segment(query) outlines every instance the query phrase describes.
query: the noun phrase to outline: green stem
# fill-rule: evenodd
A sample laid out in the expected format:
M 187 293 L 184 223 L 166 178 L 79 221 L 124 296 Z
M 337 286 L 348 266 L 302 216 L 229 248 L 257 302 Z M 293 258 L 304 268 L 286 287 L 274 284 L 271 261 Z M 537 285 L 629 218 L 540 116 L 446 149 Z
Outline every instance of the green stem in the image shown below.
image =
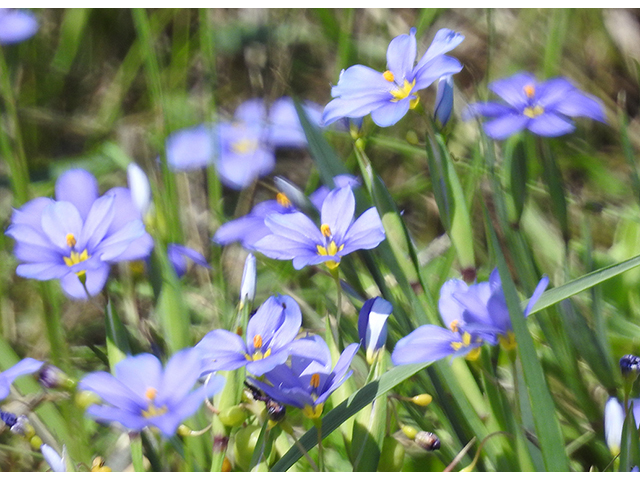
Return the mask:
M 1 48 L 0 51 L 0 93 L 7 115 L 9 124 L 7 129 L 0 125 L 0 151 L 7 162 L 11 173 L 10 177 L 13 189 L 14 199 L 14 205 L 19 206 L 27 202 L 30 198 L 29 189 L 29 173 L 19 125 L 16 102 L 13 93 L 10 76 L 8 73 L 7 65 Z M 10 136 L 9 132 L 13 132 L 14 137 L 13 148 Z
M 135 472 L 145 472 L 143 461 L 143 457 L 142 438 L 139 433 L 134 433 L 129 436 L 130 440 L 131 456 L 134 469 Z

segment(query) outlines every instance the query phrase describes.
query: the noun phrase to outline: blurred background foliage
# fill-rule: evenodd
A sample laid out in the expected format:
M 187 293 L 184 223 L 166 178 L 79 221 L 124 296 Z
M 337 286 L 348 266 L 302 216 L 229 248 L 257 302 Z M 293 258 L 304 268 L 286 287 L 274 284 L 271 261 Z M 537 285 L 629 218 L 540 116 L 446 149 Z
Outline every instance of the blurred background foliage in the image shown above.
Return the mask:
M 495 265 L 485 234 L 481 200 L 490 205 L 493 186 L 486 178 L 487 166 L 478 123 L 460 121 L 460 112 L 468 102 L 491 99 L 487 83 L 525 69 L 543 80 L 560 74 L 605 103 L 608 124 L 578 120 L 576 133 L 549 142 L 564 183 L 568 208 L 568 231 L 561 231 L 539 161 L 531 151 L 524 183 L 529 194 L 516 229 L 529 269 L 521 269 L 522 258 L 507 259 L 520 290 L 530 294 L 541 273 L 549 275 L 555 287 L 600 267 L 640 255 L 639 190 L 636 157 L 640 144 L 640 14 L 638 10 L 547 9 L 147 9 L 149 42 L 144 40 L 136 15 L 125 9 L 35 9 L 41 28 L 31 40 L 1 49 L 17 109 L 17 125 L 5 114 L 1 125 L 18 149 L 17 131 L 29 169 L 31 196 L 52 195 L 56 176 L 77 165 L 96 174 L 102 190 L 126 183 L 125 166 L 133 160 L 159 179 L 157 161 L 168 133 L 219 118 L 230 118 L 237 105 L 254 96 L 274 100 L 286 94 L 326 105 L 341 70 L 358 62 L 383 72 L 389 40 L 416 26 L 419 56 L 424 52 L 438 29 L 446 27 L 465 34 L 465 41 L 451 53 L 465 65 L 455 77 L 455 110 L 444 136 L 470 207 L 479 280 L 485 280 Z M 577 470 L 605 469 L 610 459 L 602 434 L 602 406 L 620 383 L 615 364 L 624 353 L 640 353 L 640 272 L 634 269 L 576 297 L 570 307 L 544 311 L 530 326 L 570 449 L 571 467 Z M 176 175 L 181 225 L 165 226 L 189 246 L 205 254 L 213 270 L 193 268 L 181 285 L 194 342 L 211 329 L 231 325 L 245 253 L 237 244 L 222 249 L 209 241 L 219 224 L 248 212 L 254 202 L 273 197 L 270 178 L 242 192 L 224 189 L 220 198 L 211 196 L 211 183 L 201 171 Z M 417 249 L 423 275 L 434 299 L 443 281 L 456 274 L 457 265 L 437 209 L 427 163 L 424 119 L 411 113 L 391 128 L 381 129 L 365 121 L 366 153 L 400 210 Z M 104 297 L 88 303 L 69 302 L 54 284 L 45 295 L 39 282 L 17 277 L 9 239 L 3 236 L 0 253 L 0 333 L 20 357 L 53 358 L 44 327 L 53 307 L 63 320 L 71 370 L 78 374 L 100 366 L 105 343 L 103 320 Z M 295 271 L 289 263 L 260 258 L 256 306 L 276 291 L 294 296 L 301 305 L 306 328 L 322 332 L 327 311 L 335 308 L 333 281 L 316 267 Z M 410 447 L 403 470 L 442 470 L 470 438 L 468 427 L 449 417 L 461 414 L 446 398 L 437 398 L 428 411 L 412 405 L 400 414 L 439 434 L 444 447 L 437 457 Z M 145 351 L 158 340 L 151 286 L 123 266 L 108 290 L 122 299 L 115 305 L 135 342 L 134 351 Z M 279 150 L 275 175 L 283 176 L 310 193 L 320 181 L 308 152 Z M 332 129 L 324 134 L 352 174 L 360 172 L 350 135 Z M 22 470 L 30 467 L 17 442 L 4 433 L 0 450 L 0 470 Z M 5 229 L 18 202 L 12 197 L 8 166 L 0 162 L 0 215 Z M 423 392 L 433 381 L 424 378 L 419 383 L 405 383 L 397 389 L 408 396 Z M 350 465 L 329 449 L 326 462 L 336 470 L 350 470 Z M 435 88 L 421 91 L 421 102 L 426 112 L 432 111 Z M 485 469 L 510 468 L 511 464 L 483 456 Z M 106 452 L 116 437 L 97 436 L 96 451 Z M 344 318 L 355 318 L 360 304 L 342 303 Z M 356 362 L 356 383 L 362 384 L 367 371 Z M 355 323 L 343 322 L 347 337 L 355 339 Z M 496 144 L 498 168 L 507 144 Z M 378 291 L 366 277 L 363 285 L 372 296 Z M 482 384 L 480 368 L 466 372 Z M 389 345 L 408 332 L 398 327 Z M 510 371 L 499 382 L 512 382 Z M 414 327 L 424 322 L 412 317 Z

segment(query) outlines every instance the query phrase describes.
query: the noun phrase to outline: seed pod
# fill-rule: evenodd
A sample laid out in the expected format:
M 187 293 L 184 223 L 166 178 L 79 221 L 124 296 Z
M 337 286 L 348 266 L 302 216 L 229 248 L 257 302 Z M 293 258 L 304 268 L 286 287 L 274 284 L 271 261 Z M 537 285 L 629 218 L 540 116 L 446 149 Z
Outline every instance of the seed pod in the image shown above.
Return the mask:
M 420 431 L 414 438 L 415 443 L 425 450 L 430 451 L 436 450 L 440 448 L 440 441 L 438 437 L 433 433 L 424 431 Z

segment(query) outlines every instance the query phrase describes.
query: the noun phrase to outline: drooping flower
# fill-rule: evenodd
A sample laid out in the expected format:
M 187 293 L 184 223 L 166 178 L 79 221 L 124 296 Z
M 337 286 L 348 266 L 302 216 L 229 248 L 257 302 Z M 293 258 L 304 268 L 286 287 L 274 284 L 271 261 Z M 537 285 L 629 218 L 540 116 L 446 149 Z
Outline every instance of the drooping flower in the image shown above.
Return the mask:
M 35 16 L 29 11 L 4 8 L 0 8 L 0 45 L 19 43 L 33 36 L 37 31 L 39 27 Z
M 91 405 L 87 410 L 87 414 L 96 421 L 103 423 L 117 422 L 127 429 L 138 432 L 147 427 L 157 427 L 166 438 L 172 436 L 182 421 L 196 412 L 206 397 L 213 396 L 221 390 L 225 380 L 219 376 L 212 376 L 204 386 L 192 390 L 201 375 L 202 359 L 198 350 L 192 348 L 179 351 L 171 357 L 164 369 L 159 359 L 153 355 L 145 353 L 125 358 L 115 366 L 115 375 L 105 372 L 93 372 L 84 377 L 78 385 L 78 389 L 95 393 L 102 399 L 103 403 Z
M 383 348 L 386 342 L 387 334 L 387 327 L 386 322 L 393 309 L 392 304 L 380 297 L 376 297 L 366 301 L 361 309 L 358 320 L 358 332 L 361 343 L 365 349 L 366 353 L 366 358 L 369 364 L 373 363 L 376 352 Z
M 267 216 L 264 222 L 272 233 L 253 244 L 254 249 L 271 258 L 280 259 L 293 259 L 293 268 L 300 269 L 307 265 L 326 263 L 330 269 L 336 268 L 341 261 L 341 257 L 357 250 L 374 248 L 385 239 L 385 232 L 378 213 L 375 207 L 370 208 L 354 221 L 355 205 L 355 198 L 351 188 L 345 187 L 332 190 L 324 200 L 321 210 L 321 225 L 319 229 L 312 220 L 301 212 L 286 214 L 272 214 Z
M 323 118 L 325 126 L 343 117 L 356 118 L 372 113 L 372 120 L 379 126 L 384 127 L 395 125 L 411 108 L 415 108 L 419 102 L 418 91 L 426 88 L 441 77 L 457 73 L 462 70 L 462 65 L 457 59 L 444 55 L 464 41 L 464 36 L 449 29 L 442 29 L 438 31 L 431 45 L 414 67 L 417 51 L 415 35 L 416 29 L 412 28 L 409 35 L 404 34 L 395 38 L 390 42 L 387 52 L 387 70 L 381 73 L 363 65 L 355 65 L 341 72 L 338 84 L 332 88 L 331 94 L 334 99 L 325 107 Z
M 272 232 L 265 224 L 265 219 L 272 213 L 286 214 L 300 211 L 284 192 L 278 192 L 275 200 L 266 200 L 255 205 L 249 214 L 226 223 L 217 230 L 212 240 L 221 245 L 225 245 L 235 242 L 241 242 L 244 248 L 251 250 L 256 242 Z M 323 202 L 330 190 L 326 186 L 322 186 L 309 196 L 309 200 L 316 209 L 321 210 Z M 353 188 L 359 184 L 358 178 L 348 175 L 340 175 L 333 178 L 336 188 L 347 187 Z
M 299 148 L 306 146 L 307 142 L 296 112 L 292 98 L 284 97 L 274 102 L 268 112 L 264 101 L 260 99 L 252 99 L 245 102 L 238 107 L 231 121 L 221 121 L 214 125 L 202 125 L 175 132 L 167 139 L 166 149 L 168 165 L 175 171 L 186 171 L 201 168 L 213 163 L 223 183 L 230 188 L 241 189 L 250 185 L 256 178 L 267 175 L 273 170 L 276 161 L 275 150 L 280 147 Z M 319 124 L 320 118 L 319 107 L 308 102 L 304 107 L 306 114 L 313 123 Z
M 203 359 L 203 365 L 202 374 L 217 371 L 233 370 L 246 366 L 248 372 L 259 377 L 276 366 L 286 362 L 302 323 L 302 318 L 299 306 L 291 296 L 270 296 L 247 323 L 246 342 L 238 335 L 223 329 L 219 329 L 209 332 L 194 348 L 201 352 Z
M 552 79 L 539 83 L 531 73 L 522 72 L 505 79 L 497 80 L 489 85 L 490 89 L 507 103 L 489 102 L 482 102 L 469 105 L 462 116 L 466 120 L 479 116 L 487 117 L 491 119 L 483 125 L 486 134 L 494 139 L 502 140 L 526 128 L 538 136 L 551 137 L 564 135 L 575 130 L 575 126 L 569 117 L 587 117 L 602 122 L 606 122 L 604 108 L 600 100 L 582 92 L 567 79 L 562 77 Z
M 41 280 L 59 279 L 65 293 L 73 299 L 87 299 L 87 293 L 92 296 L 100 292 L 106 282 L 111 264 L 119 262 L 146 258 L 154 244 L 132 203 L 130 192 L 127 188 L 115 187 L 99 198 L 97 181 L 93 175 L 83 169 L 75 169 L 64 173 L 55 184 L 56 200 L 42 197 L 34 199 L 12 213 L 12 223 L 5 233 L 16 241 L 14 254 L 22 264 L 17 267 L 16 273 L 23 277 Z
M 470 286 L 461 280 L 451 279 L 444 283 L 441 289 L 438 306 L 441 317 L 447 328 L 431 325 L 422 325 L 398 342 L 392 355 L 392 361 L 396 364 L 414 363 L 435 361 L 450 355 L 457 356 L 466 355 L 468 359 L 476 359 L 480 352 L 479 348 L 486 342 L 492 345 L 499 343 L 507 350 L 515 348 L 515 338 L 498 271 L 496 268 L 491 274 L 488 282 L 481 282 Z M 548 285 L 549 280 L 546 276 L 540 280 L 523 314 L 527 316 Z
M 265 375 L 269 384 L 249 377 L 248 382 L 254 386 L 264 391 L 266 395 L 277 401 L 303 410 L 306 416 L 310 418 L 318 418 L 322 413 L 324 404 L 330 395 L 350 377 L 353 371 L 347 371 L 359 347 L 357 342 L 346 347 L 340 356 L 333 370 L 330 351 L 323 339 L 317 335 L 299 340 L 296 349 L 292 352 L 291 365 L 282 364 L 277 366 Z
M 54 448 L 48 445 L 43 443 L 40 448 L 41 448 L 41 452 L 53 472 L 67 472 L 65 459 L 66 457 L 66 446 L 63 446 L 62 456 L 58 455 Z
M 2 372 L 0 372 L 0 400 L 2 400 L 8 396 L 10 392 L 10 386 L 17 377 L 34 373 L 38 371 L 43 366 L 44 362 L 29 357 L 21 360 L 13 366 Z
M 202 254 L 188 247 L 182 245 L 170 243 L 167 247 L 167 255 L 178 277 L 183 277 L 187 270 L 187 260 L 190 260 L 197 264 L 206 268 L 211 268 Z

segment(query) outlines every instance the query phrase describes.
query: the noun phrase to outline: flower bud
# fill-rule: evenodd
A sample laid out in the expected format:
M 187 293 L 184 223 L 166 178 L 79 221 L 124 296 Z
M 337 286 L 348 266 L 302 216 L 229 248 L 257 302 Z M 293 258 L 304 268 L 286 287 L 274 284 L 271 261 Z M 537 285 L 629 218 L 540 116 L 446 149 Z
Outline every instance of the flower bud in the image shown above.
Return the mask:
M 127 168 L 127 178 L 133 204 L 135 205 L 143 219 L 146 215 L 148 213 L 151 202 L 151 190 L 148 178 L 142 169 L 136 163 L 130 163 Z
M 255 297 L 256 283 L 256 260 L 253 254 L 249 253 L 245 261 L 240 292 L 240 304 L 243 305 L 248 302 L 249 303 L 253 302 Z
M 39 383 L 46 388 L 53 389 L 58 389 L 58 388 L 70 390 L 74 388 L 76 383 L 61 370 L 55 366 L 46 364 L 42 368 L 39 373 Z
M 53 472 L 66 472 L 66 464 L 65 460 L 66 454 L 66 447 L 63 446 L 63 452 L 61 457 L 51 446 L 43 443 L 40 447 L 41 452 L 47 462 L 51 468 Z
M 621 371 L 623 376 L 625 376 L 633 373 L 637 376 L 640 371 L 640 357 L 631 354 L 627 354 L 622 357 L 619 362 Z
M 361 309 L 358 320 L 358 331 L 360 339 L 366 350 L 366 358 L 368 363 L 372 365 L 376 353 L 385 346 L 387 335 L 387 329 L 386 322 L 393 309 L 392 304 L 380 297 L 376 297 L 366 301 Z
M 440 441 L 438 437 L 433 433 L 424 431 L 419 431 L 413 441 L 419 446 L 425 450 L 430 451 L 436 450 L 440 448 Z
M 415 396 L 411 398 L 411 401 L 415 404 L 423 407 L 427 406 L 432 402 L 433 398 L 431 395 L 427 394 L 421 394 Z
M 0 420 L 2 420 L 6 426 L 10 428 L 14 426 L 16 424 L 17 420 L 17 416 L 13 413 L 7 412 L 0 410 Z
M 604 415 L 604 421 L 605 441 L 612 455 L 618 455 L 620 451 L 623 425 L 625 416 L 623 407 L 617 399 L 613 397 L 610 397 L 605 406 Z
M 401 442 L 391 436 L 385 436 L 382 447 L 378 464 L 378 471 L 383 472 L 400 472 L 404 463 L 405 449 Z
M 247 418 L 247 413 L 245 409 L 241 407 L 236 405 L 223 410 L 219 413 L 218 417 L 223 425 L 230 427 L 236 427 L 242 425 Z
M 419 139 L 417 133 L 413 130 L 408 130 L 406 134 L 406 140 L 409 144 L 414 145 L 418 145 L 419 143 Z
M 21 415 L 16 418 L 15 424 L 10 428 L 12 433 L 23 436 L 29 440 L 35 435 L 35 431 L 29 422 L 27 417 L 25 415 Z
M 85 409 L 94 404 L 102 402 L 100 397 L 94 393 L 86 390 L 81 390 L 76 393 L 75 398 L 75 402 L 78 407 Z
M 36 435 L 33 435 L 29 440 L 29 442 L 31 446 L 34 450 L 36 450 L 40 449 L 43 444 L 43 443 L 40 437 Z
M 408 438 L 412 440 L 415 439 L 416 435 L 419 433 L 418 430 L 413 427 L 406 425 L 402 425 L 401 429 L 404 434 Z
M 234 451 L 236 464 L 246 471 L 249 471 L 252 456 L 258 440 L 261 428 L 256 425 L 251 425 L 241 429 L 236 433 L 234 441 Z
M 453 79 L 451 75 L 440 77 L 438 85 L 435 104 L 434 116 L 440 123 L 444 127 L 449 120 L 453 107 Z

